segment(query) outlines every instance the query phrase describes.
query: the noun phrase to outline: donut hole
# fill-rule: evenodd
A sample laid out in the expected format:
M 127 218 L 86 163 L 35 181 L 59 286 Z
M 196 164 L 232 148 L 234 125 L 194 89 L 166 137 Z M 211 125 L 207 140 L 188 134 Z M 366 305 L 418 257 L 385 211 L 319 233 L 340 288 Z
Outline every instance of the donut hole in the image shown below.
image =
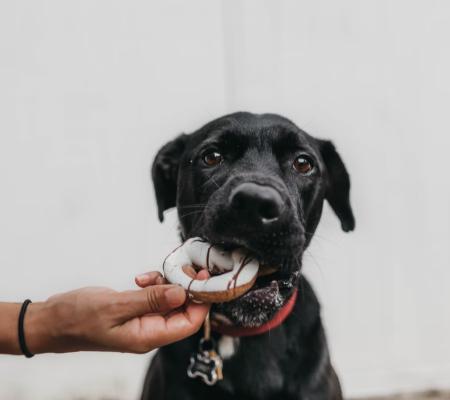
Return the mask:
M 197 272 L 195 268 L 191 265 L 183 265 L 182 268 L 183 272 L 190 277 L 190 278 L 195 279 L 197 275 Z
M 215 265 L 211 265 L 213 266 L 209 268 L 209 272 L 211 276 L 215 276 L 220 275 L 224 273 L 224 270 L 220 269 L 221 268 Z

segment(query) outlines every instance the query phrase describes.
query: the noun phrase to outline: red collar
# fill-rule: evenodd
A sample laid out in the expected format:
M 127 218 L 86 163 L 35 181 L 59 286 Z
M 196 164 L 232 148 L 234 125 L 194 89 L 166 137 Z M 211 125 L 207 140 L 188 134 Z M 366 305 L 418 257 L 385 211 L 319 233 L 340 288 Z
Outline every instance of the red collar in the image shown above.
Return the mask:
M 292 311 L 294 307 L 296 301 L 297 295 L 297 290 L 296 288 L 291 297 L 281 309 L 277 312 L 273 318 L 264 324 L 260 326 L 256 327 L 238 327 L 231 325 L 227 325 L 221 324 L 216 321 L 212 321 L 212 328 L 214 331 L 224 335 L 235 337 L 241 337 L 259 335 L 267 332 L 277 327 L 282 324 Z

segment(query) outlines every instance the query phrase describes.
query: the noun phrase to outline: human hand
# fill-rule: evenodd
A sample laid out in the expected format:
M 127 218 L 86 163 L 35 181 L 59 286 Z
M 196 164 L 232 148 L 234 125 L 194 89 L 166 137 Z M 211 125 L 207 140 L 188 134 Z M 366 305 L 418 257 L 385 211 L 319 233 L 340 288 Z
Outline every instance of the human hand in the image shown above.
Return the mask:
M 182 339 L 195 333 L 201 326 L 209 310 L 209 305 L 186 302 L 186 291 L 177 285 L 168 285 L 158 272 L 151 272 L 136 277 L 136 283 L 143 289 L 131 291 L 119 292 L 106 288 L 84 288 L 53 296 L 45 302 L 30 304 L 26 315 L 24 328 L 28 347 L 32 353 L 81 351 L 86 350 L 144 353 L 156 348 Z M 197 279 L 206 279 L 209 275 L 203 271 L 197 275 Z

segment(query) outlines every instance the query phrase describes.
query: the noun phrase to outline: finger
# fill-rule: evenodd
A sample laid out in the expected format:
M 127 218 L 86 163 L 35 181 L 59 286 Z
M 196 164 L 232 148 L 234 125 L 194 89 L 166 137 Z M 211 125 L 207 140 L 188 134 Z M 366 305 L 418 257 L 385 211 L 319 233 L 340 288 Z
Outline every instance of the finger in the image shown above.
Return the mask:
M 183 312 L 175 313 L 166 319 L 166 328 L 169 334 L 168 337 L 175 341 L 180 340 L 197 332 L 201 327 L 210 309 L 210 305 L 190 302 L 188 304 Z
M 151 285 L 160 284 L 165 284 L 164 279 L 159 271 L 153 271 L 142 274 L 141 274 L 135 277 L 135 283 L 139 286 L 143 288 Z
M 161 316 L 149 316 L 143 317 L 141 321 L 143 329 L 142 334 L 142 341 L 146 347 L 150 348 L 159 347 L 178 341 L 191 335 L 198 331 L 201 327 L 206 317 L 209 310 L 209 305 L 201 304 L 189 303 L 185 310 L 173 313 L 165 318 Z
M 123 305 L 120 317 L 124 320 L 145 315 L 151 313 L 165 313 L 183 305 L 186 299 L 186 293 L 184 289 L 177 285 L 155 285 L 140 290 L 117 293 L 118 296 L 120 296 L 119 303 Z
M 189 335 L 195 333 L 202 325 L 210 309 L 211 304 L 203 303 L 199 303 L 189 302 L 185 308 L 184 313 L 185 318 L 188 320 L 188 329 L 191 329 L 188 333 Z M 168 325 L 171 321 L 167 321 Z
M 160 284 L 166 284 L 167 281 L 158 270 L 145 273 L 141 274 L 135 277 L 135 283 L 139 286 L 143 288 L 147 287 L 151 285 Z M 205 268 L 199 271 L 195 279 L 203 280 L 209 278 L 209 273 Z
M 196 279 L 201 280 L 205 280 L 209 278 L 210 276 L 209 272 L 205 269 L 201 269 L 197 274 Z

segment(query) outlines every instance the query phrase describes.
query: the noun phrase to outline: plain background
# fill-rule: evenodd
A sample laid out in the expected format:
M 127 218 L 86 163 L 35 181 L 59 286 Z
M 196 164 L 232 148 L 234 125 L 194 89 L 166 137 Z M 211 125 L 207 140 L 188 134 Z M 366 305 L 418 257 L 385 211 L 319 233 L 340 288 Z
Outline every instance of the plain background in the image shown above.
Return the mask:
M 303 262 L 321 300 L 333 360 L 347 395 L 351 396 L 450 386 L 450 333 L 449 290 L 450 188 L 448 175 L 450 80 L 450 4 L 447 0 L 241 1 L 26 1 L 0 2 L 0 300 L 42 300 L 54 293 L 88 285 L 104 285 L 119 289 L 133 288 L 133 275 L 159 266 L 163 257 L 177 242 L 175 213 L 169 212 L 164 226 L 159 224 L 148 169 L 158 147 L 182 131 L 190 132 L 215 117 L 237 110 L 281 113 L 315 136 L 333 139 L 352 176 L 352 201 L 357 221 L 355 233 L 341 233 L 337 219 L 327 207 L 315 239 Z M 0 398 L 9 400 L 89 398 L 136 399 L 150 356 L 92 353 L 38 356 L 30 361 L 20 357 L 0 356 Z

